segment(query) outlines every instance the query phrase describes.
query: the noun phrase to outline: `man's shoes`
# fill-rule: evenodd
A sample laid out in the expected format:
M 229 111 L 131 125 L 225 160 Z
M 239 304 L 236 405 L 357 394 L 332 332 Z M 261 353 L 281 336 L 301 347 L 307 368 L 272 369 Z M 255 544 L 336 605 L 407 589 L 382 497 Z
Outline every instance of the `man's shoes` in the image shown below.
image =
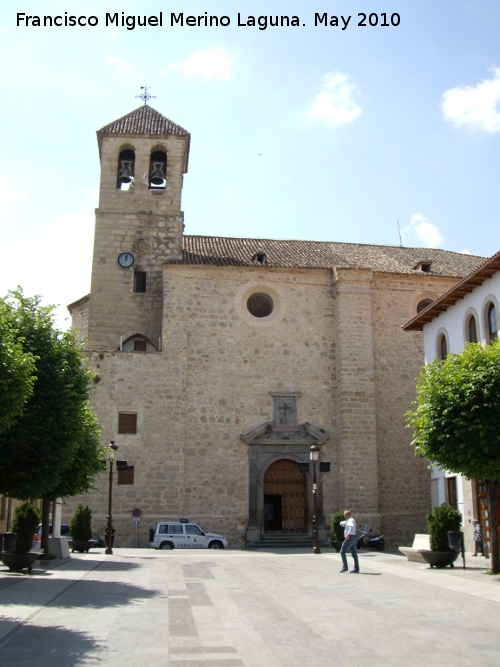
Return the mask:
M 340 573 L 347 572 L 348 570 L 348 568 L 342 568 L 340 571 Z
M 477 557 L 477 554 L 472 554 L 473 557 Z
M 359 573 L 359 569 L 354 569 L 349 573 Z

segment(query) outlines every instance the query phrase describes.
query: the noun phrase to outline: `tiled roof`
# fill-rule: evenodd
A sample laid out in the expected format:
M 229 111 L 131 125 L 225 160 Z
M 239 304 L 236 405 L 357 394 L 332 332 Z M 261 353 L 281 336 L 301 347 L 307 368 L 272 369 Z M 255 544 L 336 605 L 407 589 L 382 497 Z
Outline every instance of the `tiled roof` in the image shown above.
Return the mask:
M 192 265 L 239 266 L 258 266 L 262 264 L 270 267 L 293 268 L 326 268 L 341 267 L 355 269 L 370 269 L 380 272 L 403 274 L 425 275 L 422 270 L 417 268 L 420 262 L 431 263 L 429 274 L 459 278 L 474 270 L 483 262 L 485 258 L 437 249 L 388 246 L 333 242 L 261 239 L 184 235 L 183 240 L 183 258 L 179 263 Z
M 496 273 L 500 271 L 500 251 L 480 264 L 455 285 L 401 327 L 406 331 L 419 331 L 423 330 L 423 326 L 453 305 L 467 294 L 471 293 L 474 289 L 490 278 Z
M 173 122 L 148 105 L 143 105 L 138 108 L 113 122 L 103 127 L 97 132 L 98 136 L 104 134 L 134 134 L 157 135 L 180 135 L 189 136 L 189 132 Z

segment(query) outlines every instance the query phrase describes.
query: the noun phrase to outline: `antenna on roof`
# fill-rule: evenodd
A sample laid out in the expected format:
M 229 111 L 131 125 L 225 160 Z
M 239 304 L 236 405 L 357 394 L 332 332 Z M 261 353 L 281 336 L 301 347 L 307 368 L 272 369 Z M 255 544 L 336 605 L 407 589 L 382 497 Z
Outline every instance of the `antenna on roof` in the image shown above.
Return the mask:
M 398 231 L 399 235 L 400 247 L 402 247 L 401 233 L 400 231 L 399 218 L 397 221 Z
M 152 96 L 148 91 L 148 87 L 147 85 L 145 86 L 141 86 L 141 91 L 145 91 L 140 94 L 141 95 L 137 95 L 134 97 L 142 99 L 144 101 L 144 105 L 148 105 L 147 104 L 150 99 L 156 99 L 156 96 Z

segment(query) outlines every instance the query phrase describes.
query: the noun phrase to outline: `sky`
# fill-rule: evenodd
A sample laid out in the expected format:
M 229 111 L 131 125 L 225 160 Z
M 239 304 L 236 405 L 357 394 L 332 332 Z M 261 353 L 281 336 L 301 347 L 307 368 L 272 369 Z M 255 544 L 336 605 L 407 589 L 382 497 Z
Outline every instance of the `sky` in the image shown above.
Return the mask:
M 95 131 L 139 106 L 141 86 L 149 86 L 152 107 L 191 133 L 189 172 L 185 175 L 182 204 L 187 234 L 329 241 L 392 245 L 402 245 L 441 248 L 488 257 L 500 249 L 500 7 L 498 0 L 294 0 L 287 1 L 209 0 L 86 1 L 12 0 L 0 8 L 1 115 L 0 212 L 2 259 L 0 296 L 20 284 L 27 295 L 41 294 L 44 303 L 60 304 L 57 315 L 60 326 L 68 326 L 66 305 L 89 293 L 94 223 L 100 173 Z M 42 25 L 57 17 L 76 16 L 83 26 Z M 220 26 L 203 25 L 205 16 L 217 17 Z

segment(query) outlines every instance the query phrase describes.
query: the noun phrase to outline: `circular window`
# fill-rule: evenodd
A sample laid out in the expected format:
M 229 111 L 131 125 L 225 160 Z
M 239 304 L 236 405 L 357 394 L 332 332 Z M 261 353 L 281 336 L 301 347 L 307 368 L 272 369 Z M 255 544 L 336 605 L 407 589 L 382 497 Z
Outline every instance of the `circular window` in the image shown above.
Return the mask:
M 255 293 L 250 296 L 247 301 L 247 310 L 255 317 L 261 318 L 268 317 L 273 312 L 274 306 L 273 300 L 268 294 L 262 293 Z

